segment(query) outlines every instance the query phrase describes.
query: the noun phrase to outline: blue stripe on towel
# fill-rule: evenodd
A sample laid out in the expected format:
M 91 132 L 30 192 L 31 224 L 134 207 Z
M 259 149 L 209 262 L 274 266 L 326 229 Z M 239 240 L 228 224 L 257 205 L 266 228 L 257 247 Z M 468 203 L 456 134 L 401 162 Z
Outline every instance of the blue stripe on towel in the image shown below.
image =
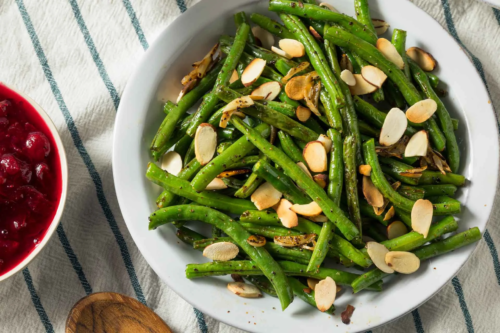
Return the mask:
M 412 315 L 413 317 L 414 323 L 417 333 L 422 333 L 426 332 L 424 331 L 420 315 L 418 311 L 418 309 L 416 309 L 412 311 Z
M 29 273 L 28 267 L 22 270 L 24 278 L 34 306 L 47 333 L 55 333 L 51 322 L 47 315 L 39 297 L 34 287 L 30 272 Z
M 500 285 L 500 264 L 497 250 L 495 245 L 488 230 L 486 230 L 483 236 L 484 239 L 490 251 L 492 258 L 494 270 L 496 275 L 498 284 Z
M 183 13 L 187 10 L 187 8 L 184 0 L 176 0 L 178 7 L 182 14 Z
M 60 90 L 51 70 L 29 15 L 24 5 L 23 0 L 16 0 L 20 12 L 45 75 L 54 96 L 64 117 L 75 146 L 86 166 L 95 186 L 98 199 L 111 229 L 119 246 L 122 257 L 136 295 L 137 299 L 146 305 L 146 300 L 139 282 L 125 241 L 120 231 L 106 198 L 103 190 L 102 181 L 82 141 L 73 118 L 68 109 L 63 98 Z
M 144 50 L 148 49 L 149 45 L 144 34 L 138 19 L 135 11 L 130 1 L 131 0 L 123 0 L 123 5 L 124 5 L 129 16 L 131 20 L 131 22 L 135 30 L 141 44 Z
M 500 25 L 500 10 L 495 8 L 492 8 L 493 12 L 494 15 L 499 25 Z
M 459 299 L 459 303 L 463 313 L 468 333 L 474 333 L 474 329 L 471 316 L 468 309 L 463 292 L 461 284 L 457 276 L 452 279 L 452 284 Z

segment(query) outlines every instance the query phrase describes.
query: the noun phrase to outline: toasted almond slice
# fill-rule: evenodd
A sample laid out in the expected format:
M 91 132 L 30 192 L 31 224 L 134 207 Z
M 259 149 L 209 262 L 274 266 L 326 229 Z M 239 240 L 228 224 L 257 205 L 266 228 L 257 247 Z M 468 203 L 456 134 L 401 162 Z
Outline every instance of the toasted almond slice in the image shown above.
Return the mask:
M 395 221 L 388 225 L 387 229 L 387 233 L 388 239 L 393 239 L 399 237 L 408 233 L 408 230 L 405 224 L 400 221 Z
M 413 273 L 419 269 L 420 265 L 420 260 L 414 253 L 402 251 L 392 251 L 387 253 L 385 257 L 385 261 L 387 265 L 399 273 L 405 274 L 409 274 Z
M 207 164 L 213 157 L 216 149 L 217 143 L 217 133 L 215 127 L 207 123 L 202 123 L 197 129 L 195 136 L 194 142 L 195 148 L 195 155 L 197 160 L 203 165 Z
M 315 234 L 302 234 L 304 235 L 290 236 L 275 236 L 274 239 L 274 243 L 284 247 L 295 247 L 305 245 L 315 241 L 317 235 Z
M 276 81 L 271 81 L 273 82 L 267 82 L 259 86 L 259 87 L 252 91 L 251 96 L 260 96 L 264 99 L 268 101 L 271 101 L 275 99 L 280 92 L 281 90 L 281 85 L 280 83 Z
M 307 216 L 316 216 L 322 213 L 322 209 L 321 208 L 317 203 L 313 201 L 312 203 L 302 205 L 296 204 L 292 205 L 290 208 L 292 211 L 300 215 Z
M 298 162 L 297 165 L 300 168 L 309 176 L 309 178 L 313 179 L 313 177 L 310 172 L 309 170 L 303 162 Z
M 261 185 L 255 191 L 251 196 L 251 201 L 254 203 L 258 210 L 263 210 L 271 207 L 279 203 L 282 196 L 282 193 L 275 189 L 269 182 L 266 182 Z
M 223 114 L 219 123 L 219 127 L 224 128 L 226 127 L 233 113 L 237 112 L 239 109 L 248 107 L 252 105 L 254 105 L 253 99 L 249 96 L 243 96 L 238 98 L 237 98 L 226 105 L 223 111 Z
M 258 58 L 255 58 L 255 59 L 251 61 L 249 65 L 245 68 L 241 76 L 241 80 L 242 84 L 246 87 L 251 85 L 259 78 L 263 71 L 266 65 L 266 61 L 262 59 Z
M 206 186 L 205 190 L 219 190 L 226 189 L 227 187 L 227 186 L 221 178 L 215 178 Z
M 346 69 L 345 69 L 341 72 L 340 77 L 348 86 L 355 86 L 356 84 L 356 80 L 353 74 L 350 70 Z
M 395 64 L 399 69 L 403 69 L 404 67 L 404 62 L 401 56 L 398 52 L 393 44 L 388 40 L 384 38 L 379 38 L 377 41 L 376 46 L 378 50 L 382 53 L 385 58 Z
M 228 283 L 227 287 L 230 291 L 239 296 L 245 298 L 258 298 L 263 297 L 263 296 L 260 290 L 256 287 L 254 285 L 248 284 L 241 282 L 232 282 Z
M 433 207 L 432 203 L 428 200 L 424 199 L 419 199 L 414 203 L 411 213 L 411 217 L 412 229 L 417 232 L 421 234 L 426 238 L 428 234 L 430 226 L 432 222 L 433 212 Z
M 363 189 L 363 193 L 366 199 L 371 206 L 376 207 L 382 207 L 384 204 L 384 198 L 380 191 L 378 189 L 373 183 L 370 177 L 364 176 L 363 177 L 363 181 L 362 185 Z
M 226 178 L 234 176 L 244 174 L 249 173 L 252 171 L 249 169 L 239 169 L 235 170 L 230 170 L 224 171 L 218 175 L 217 174 L 217 178 Z
M 292 205 L 293 204 L 289 201 L 285 199 L 281 199 L 279 203 L 275 209 L 278 216 L 283 226 L 287 228 L 292 228 L 297 226 L 298 224 L 298 219 L 297 214 L 290 209 Z
M 349 89 L 352 95 L 363 95 L 371 93 L 377 90 L 377 87 L 371 84 L 367 81 L 365 80 L 361 74 L 355 74 L 353 75 L 354 77 L 356 82 L 354 86 L 349 86 Z
M 405 154 L 404 152 L 405 157 L 422 156 L 426 156 L 428 148 L 428 135 L 425 130 L 421 130 L 413 135 L 409 141 L 405 149 Z
M 391 206 L 385 215 L 383 221 L 387 221 L 391 220 L 394 216 L 395 215 L 395 211 L 394 206 Z
M 286 95 L 290 98 L 294 100 L 300 100 L 304 99 L 305 95 L 304 93 L 304 89 L 307 84 L 307 78 L 304 76 L 296 76 L 291 79 L 286 83 L 285 90 Z
M 307 278 L 307 283 L 308 287 L 312 290 L 315 290 L 316 285 L 320 282 L 320 280 L 312 278 Z
M 437 110 L 437 104 L 434 100 L 430 99 L 426 99 L 416 103 L 409 108 L 406 112 L 406 116 L 411 122 L 418 123 L 422 123 L 429 119 Z
M 377 88 L 381 88 L 383 83 L 384 83 L 387 78 L 387 75 L 382 71 L 378 68 L 374 66 L 368 65 L 369 66 L 364 66 L 361 70 L 361 74 L 366 81 L 372 85 L 376 86 Z
M 177 176 L 178 174 L 182 169 L 183 163 L 182 161 L 182 157 L 177 152 L 173 151 L 170 151 L 163 155 L 161 163 L 161 168 L 171 174 Z
M 321 42 L 323 41 L 323 37 L 311 26 L 309 28 L 310 33 L 319 41 Z
M 387 31 L 390 26 L 386 21 L 379 19 L 372 19 L 372 22 L 374 26 L 376 32 L 378 36 L 382 35 L 383 34 Z
M 318 141 L 322 143 L 324 147 L 327 154 L 330 153 L 332 146 L 332 141 L 327 135 L 321 134 L 320 135 L 317 140 Z
M 434 70 L 437 65 L 437 62 L 433 56 L 429 53 L 420 48 L 416 47 L 410 47 L 406 52 L 409 58 L 410 58 L 414 61 L 425 71 L 430 71 Z
M 386 264 L 385 260 L 386 254 L 390 252 L 384 245 L 376 242 L 367 242 L 366 245 L 368 255 L 375 265 L 378 268 L 382 271 L 389 274 L 394 273 L 394 270 Z
M 266 238 L 262 236 L 256 235 L 252 235 L 247 239 L 247 243 L 252 246 L 255 247 L 260 247 L 265 246 L 266 242 Z
M 198 78 L 194 78 L 194 79 L 185 84 L 181 90 L 176 101 L 176 103 L 179 103 L 180 101 L 184 96 L 186 94 L 191 90 L 192 90 L 197 83 L 199 79 Z
M 219 261 L 227 261 L 235 258 L 239 252 L 239 248 L 234 243 L 228 242 L 221 242 L 215 243 L 210 245 L 205 248 L 202 255 L 212 260 Z
M 308 220 L 319 223 L 323 223 L 328 222 L 328 218 L 325 215 L 321 214 L 316 216 L 311 216 L 307 217 Z
M 353 70 L 354 72 L 352 64 L 346 54 L 342 54 L 342 56 L 340 62 L 340 66 L 341 70 L 349 70 L 352 74 Z
M 261 42 L 263 47 L 267 49 L 271 49 L 275 42 L 274 36 L 271 33 L 264 29 L 259 26 L 256 26 L 252 27 L 252 32 L 254 36 L 258 38 Z
M 272 46 L 271 48 L 272 52 L 273 52 L 287 59 L 292 59 L 293 57 L 289 54 L 279 48 Z
M 371 242 L 375 242 L 376 241 L 372 238 L 368 236 L 364 235 L 362 237 L 362 241 L 365 243 Z
M 325 3 L 323 2 L 318 5 L 321 7 L 326 7 L 332 11 L 338 13 L 340 13 L 336 8 L 331 5 L 327 3 Z
M 371 171 L 372 169 L 370 165 L 360 165 L 358 169 L 359 169 L 359 173 L 365 176 L 369 177 L 371 175 Z
M 312 141 L 307 143 L 303 151 L 303 156 L 309 167 L 312 172 L 323 172 L 327 170 L 327 156 L 325 148 L 322 142 L 318 141 Z
M 317 307 L 320 311 L 324 312 L 328 310 L 333 304 L 335 300 L 337 287 L 335 281 L 329 276 L 325 279 L 320 281 L 315 287 L 315 299 Z
M 235 70 L 234 69 L 230 78 L 229 83 L 231 84 L 238 80 L 239 78 L 238 72 Z
M 285 84 L 293 77 L 297 74 L 304 70 L 310 66 L 310 63 L 308 62 L 301 62 L 300 64 L 295 67 L 291 68 L 287 73 L 281 80 L 282 83 Z M 314 72 L 308 73 L 310 75 L 311 73 L 315 73 L 315 70 Z
M 311 114 L 311 110 L 307 108 L 300 105 L 299 105 L 296 110 L 296 115 L 298 120 L 302 122 L 305 122 L 310 118 Z
M 328 176 L 325 174 L 317 174 L 313 176 L 314 181 L 319 185 L 320 185 L 320 187 L 324 189 L 325 188 L 327 184 Z
M 384 121 L 380 134 L 379 143 L 384 146 L 390 146 L 398 142 L 404 134 L 406 130 L 408 122 L 404 113 L 404 112 L 397 108 L 392 108 L 387 115 Z
M 305 55 L 305 48 L 303 44 L 301 42 L 294 39 L 285 39 L 287 38 L 279 40 L 279 45 L 282 50 L 288 54 L 293 57 L 301 57 Z

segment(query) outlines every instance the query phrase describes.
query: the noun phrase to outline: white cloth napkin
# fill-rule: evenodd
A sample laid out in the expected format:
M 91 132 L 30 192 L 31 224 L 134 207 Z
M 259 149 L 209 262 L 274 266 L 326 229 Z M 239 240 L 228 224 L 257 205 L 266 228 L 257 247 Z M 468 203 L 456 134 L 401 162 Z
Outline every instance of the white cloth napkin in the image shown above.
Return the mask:
M 116 200 L 111 168 L 112 136 L 115 117 L 121 94 L 129 77 L 145 50 L 168 24 L 197 1 L 183 0 L 109 0 L 105 1 L 77 0 L 1 0 L 0 7 L 0 80 L 27 93 L 48 112 L 62 136 L 68 157 L 70 176 L 67 206 L 57 233 L 38 257 L 22 272 L 0 284 L 0 332 L 63 332 L 67 315 L 73 304 L 88 293 L 100 291 L 114 291 L 135 297 L 144 302 L 161 316 L 175 332 L 242 332 L 200 313 L 178 296 L 159 279 L 138 251 L 125 225 Z M 498 256 L 500 248 L 500 209 L 495 207 L 483 239 L 472 257 L 458 275 L 434 297 L 419 309 L 373 332 L 495 332 L 500 326 L 500 267 Z M 500 111 L 500 12 L 483 3 L 470 0 L 415 0 L 415 4 L 433 16 L 465 49 L 490 90 L 492 104 Z

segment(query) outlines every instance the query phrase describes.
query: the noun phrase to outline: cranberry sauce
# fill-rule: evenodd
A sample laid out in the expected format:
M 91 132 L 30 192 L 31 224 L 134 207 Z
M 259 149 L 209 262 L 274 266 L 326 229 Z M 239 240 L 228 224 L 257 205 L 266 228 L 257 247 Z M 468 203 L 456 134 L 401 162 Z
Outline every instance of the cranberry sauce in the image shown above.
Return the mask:
M 23 259 L 29 255 L 42 240 L 53 219 L 59 204 L 62 188 L 61 167 L 56 144 L 45 122 L 32 105 L 17 93 L 0 83 L 0 276 L 17 266 Z

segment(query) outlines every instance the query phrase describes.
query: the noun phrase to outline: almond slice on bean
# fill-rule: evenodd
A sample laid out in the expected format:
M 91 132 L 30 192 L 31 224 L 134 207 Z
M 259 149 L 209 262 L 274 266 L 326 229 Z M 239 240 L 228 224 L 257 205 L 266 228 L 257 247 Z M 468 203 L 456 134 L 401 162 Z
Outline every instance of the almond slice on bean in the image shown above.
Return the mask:
M 215 261 L 228 261 L 235 258 L 239 254 L 239 249 L 234 243 L 228 242 L 221 242 L 215 243 L 210 245 L 205 248 L 203 252 L 203 256 Z
M 237 98 L 232 101 L 226 105 L 223 111 L 223 114 L 219 123 L 219 127 L 224 128 L 226 127 L 233 113 L 237 112 L 238 109 L 249 107 L 253 105 L 254 105 L 253 99 L 249 96 L 244 96 Z
M 291 205 L 290 209 L 297 214 L 305 216 L 316 216 L 322 213 L 322 209 L 321 208 L 317 203 L 313 201 L 312 203 L 301 205 L 297 204 Z
M 340 77 L 348 86 L 355 86 L 356 84 L 356 80 L 353 74 L 350 70 L 346 69 L 345 69 L 341 72 Z
M 315 291 L 315 299 L 317 307 L 320 311 L 324 312 L 328 310 L 333 304 L 335 300 L 336 296 L 337 287 L 335 282 L 330 276 L 316 284 L 314 291 Z
M 349 70 L 352 74 L 353 70 L 354 72 L 352 64 L 346 54 L 342 54 L 342 56 L 340 62 L 340 66 L 341 70 Z
M 378 50 L 382 53 L 385 58 L 395 64 L 399 69 L 403 69 L 404 67 L 404 63 L 403 59 L 396 49 L 394 45 L 388 40 L 384 38 L 379 38 L 377 41 L 376 46 Z
M 420 260 L 414 253 L 402 251 L 391 251 L 386 254 L 385 259 L 386 264 L 397 272 L 403 274 L 409 274 L 413 273 L 419 269 L 420 265 Z
M 205 190 L 219 190 L 226 189 L 227 187 L 227 186 L 221 178 L 215 178 L 206 186 Z
M 316 285 L 320 282 L 320 280 L 312 278 L 307 278 L 307 283 L 308 287 L 312 290 L 315 290 Z
M 239 78 L 238 72 L 235 70 L 234 69 L 230 78 L 229 83 L 231 84 L 238 80 Z
M 252 60 L 249 65 L 245 68 L 241 76 L 241 80 L 242 84 L 246 87 L 251 85 L 259 78 L 263 71 L 266 65 L 266 61 L 262 59 L 258 58 L 257 58 L 253 60 Z
M 183 166 L 182 157 L 177 152 L 173 151 L 170 151 L 163 155 L 161 162 L 161 168 L 171 174 L 177 176 L 180 171 L 181 171 Z
M 394 216 L 395 214 L 395 210 L 394 206 L 391 206 L 387 212 L 384 216 L 384 217 L 383 221 L 387 221 L 391 220 Z
M 305 122 L 310 118 L 311 114 L 311 110 L 307 108 L 300 105 L 299 105 L 296 110 L 296 113 L 295 111 L 298 120 L 302 122 Z
M 298 162 L 297 165 L 300 168 L 309 176 L 309 178 L 313 179 L 313 177 L 310 172 L 306 165 L 302 162 Z
M 309 26 L 309 30 L 310 32 L 315 38 L 316 39 L 320 42 L 324 41 L 323 40 L 323 37 L 311 26 Z
M 437 62 L 433 56 L 429 53 L 420 48 L 416 47 L 410 47 L 406 52 L 409 58 L 410 58 L 419 65 L 420 68 L 425 71 L 430 71 L 434 70 L 437 65 Z
M 289 54 L 281 49 L 274 46 L 272 46 L 271 49 L 271 51 L 287 59 L 292 59 L 293 57 Z
M 247 243 L 252 246 L 255 247 L 261 247 L 265 246 L 266 242 L 267 242 L 265 237 L 257 235 L 252 235 L 248 238 L 247 239 Z
M 377 268 L 386 273 L 390 274 L 394 273 L 394 269 L 387 265 L 385 261 L 386 254 L 390 251 L 382 244 L 375 242 L 367 242 L 366 244 L 367 252 L 370 258 L 373 262 Z
M 419 199 L 414 203 L 411 213 L 411 221 L 412 229 L 417 232 L 422 234 L 426 239 L 432 222 L 433 212 L 433 207 L 432 203 L 428 200 L 424 199 Z
M 319 185 L 320 185 L 320 187 L 324 189 L 325 188 L 327 184 L 328 176 L 325 174 L 317 174 L 313 176 L 314 181 Z
M 323 2 L 318 5 L 321 7 L 326 7 L 330 10 L 337 13 L 340 13 L 337 9 L 330 4 Z
M 278 95 L 281 91 L 281 85 L 280 83 L 276 81 L 271 81 L 273 82 L 267 82 L 259 86 L 259 87 L 252 91 L 251 96 L 262 96 L 264 100 L 270 101 L 274 100 Z
M 360 174 L 361 174 L 368 177 L 371 175 L 371 171 L 372 169 L 370 165 L 360 165 L 358 169 Z
M 283 226 L 287 228 L 292 228 L 297 226 L 298 224 L 298 219 L 297 214 L 290 209 L 292 205 L 293 204 L 289 201 L 285 199 L 281 199 L 279 203 L 275 209 L 278 216 Z
M 322 134 L 321 133 L 317 140 L 318 141 L 322 143 L 324 147 L 327 154 L 331 151 L 332 144 L 332 140 L 326 135 Z
M 320 215 L 314 216 L 308 216 L 307 219 L 311 221 L 319 223 L 323 223 L 328 222 L 328 219 L 325 215 L 321 214 Z
M 261 185 L 255 191 L 251 196 L 251 201 L 254 203 L 258 210 L 263 210 L 271 207 L 279 203 L 282 196 L 282 193 L 275 189 L 269 182 L 266 182 Z
M 426 99 L 416 103 L 409 108 L 406 112 L 406 116 L 411 122 L 418 123 L 422 123 L 429 119 L 437 110 L 437 103 L 432 99 Z
M 405 157 L 422 156 L 426 156 L 427 154 L 429 144 L 428 135 L 425 130 L 421 130 L 413 135 L 409 141 L 405 149 L 404 153 Z
M 285 92 L 287 96 L 291 99 L 296 100 L 300 100 L 304 99 L 305 95 L 305 88 L 307 84 L 308 78 L 304 76 L 296 76 L 291 79 L 286 83 L 285 88 Z
M 408 230 L 405 224 L 400 221 L 395 221 L 388 225 L 387 229 L 387 233 L 388 239 L 393 239 L 399 237 L 408 233 Z
M 384 146 L 390 146 L 398 142 L 404 134 L 406 130 L 408 123 L 405 113 L 398 108 L 392 108 L 387 115 L 384 121 L 380 134 L 379 143 Z
M 228 290 L 241 297 L 246 298 L 258 298 L 263 297 L 263 295 L 259 289 L 253 285 L 244 283 L 242 282 L 230 282 L 227 286 Z
M 366 81 L 372 85 L 376 86 L 377 88 L 381 88 L 383 83 L 384 83 L 387 78 L 387 75 L 382 71 L 378 68 L 374 66 L 368 65 L 369 66 L 364 66 L 361 70 L 361 74 Z
M 252 26 L 252 31 L 253 35 L 261 41 L 263 47 L 267 49 L 269 49 L 274 45 L 275 41 L 274 37 L 271 33 L 264 29 L 259 26 L 254 26 L 253 28 Z
M 216 149 L 217 143 L 217 133 L 215 127 L 207 123 L 202 123 L 197 129 L 195 136 L 194 142 L 195 148 L 195 154 L 196 158 L 201 165 L 207 164 L 213 157 Z
M 384 198 L 380 191 L 378 189 L 373 183 L 370 177 L 364 176 L 363 177 L 362 185 L 363 191 L 363 193 L 367 201 L 371 206 L 376 207 L 382 207 L 384 204 Z
M 282 39 L 279 41 L 279 45 L 282 50 L 288 54 L 293 57 L 301 57 L 305 55 L 305 48 L 303 44 L 301 42 L 294 39 Z
M 285 247 L 295 247 L 305 245 L 315 241 L 315 240 L 317 236 L 316 234 L 302 234 L 304 235 L 290 236 L 275 236 L 274 238 L 274 242 L 279 245 Z
M 377 90 L 378 88 L 367 81 L 365 80 L 361 74 L 356 74 L 352 75 L 354 76 L 356 82 L 354 86 L 349 86 L 350 93 L 353 95 L 363 95 L 371 93 Z
M 309 167 L 312 172 L 323 172 L 327 170 L 327 156 L 325 148 L 322 142 L 318 141 L 312 141 L 307 143 L 303 151 L 303 156 Z
M 372 22 L 373 24 L 377 35 L 379 36 L 383 34 L 387 31 L 390 26 L 386 21 L 379 19 L 372 19 Z

